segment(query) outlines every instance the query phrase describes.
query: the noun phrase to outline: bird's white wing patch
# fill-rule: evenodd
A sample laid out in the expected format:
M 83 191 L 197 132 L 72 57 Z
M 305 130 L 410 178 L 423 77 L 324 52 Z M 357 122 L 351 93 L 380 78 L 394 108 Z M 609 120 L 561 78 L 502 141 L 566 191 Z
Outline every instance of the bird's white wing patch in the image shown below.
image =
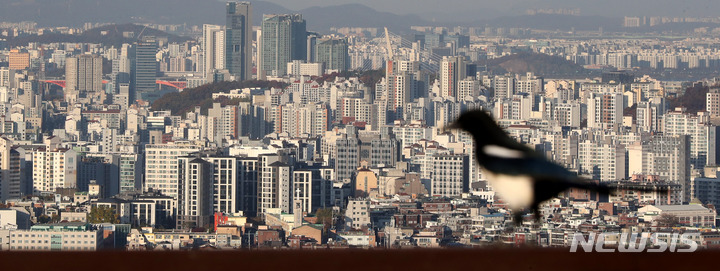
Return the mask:
M 533 188 L 534 183 L 530 176 L 513 176 L 493 173 L 485 169 L 484 174 L 486 178 L 492 186 L 497 195 L 505 201 L 512 210 L 519 210 L 529 208 L 534 199 Z
M 496 145 L 488 145 L 483 147 L 483 151 L 486 155 L 491 156 L 495 156 L 495 157 L 511 159 L 523 158 L 524 156 L 523 152 L 516 150 L 511 149 Z

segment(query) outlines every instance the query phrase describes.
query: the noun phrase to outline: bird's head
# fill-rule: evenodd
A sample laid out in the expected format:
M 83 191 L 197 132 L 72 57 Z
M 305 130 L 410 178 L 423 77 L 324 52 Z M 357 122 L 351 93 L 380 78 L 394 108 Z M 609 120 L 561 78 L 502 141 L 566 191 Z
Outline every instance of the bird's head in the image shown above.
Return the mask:
M 505 132 L 500 128 L 492 117 L 484 110 L 475 110 L 471 111 L 468 111 L 460 115 L 457 120 L 451 123 L 446 127 L 449 129 L 458 129 L 463 130 L 471 134 L 475 140 L 477 144 L 482 145 L 493 143 L 499 139 L 506 136 Z

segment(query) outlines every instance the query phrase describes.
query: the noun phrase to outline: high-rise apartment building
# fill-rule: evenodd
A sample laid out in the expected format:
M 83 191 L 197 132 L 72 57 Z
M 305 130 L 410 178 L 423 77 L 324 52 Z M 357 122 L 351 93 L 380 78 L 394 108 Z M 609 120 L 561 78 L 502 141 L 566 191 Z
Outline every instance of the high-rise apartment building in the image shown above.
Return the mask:
M 215 70 L 222 70 L 226 68 L 225 61 L 226 63 L 226 31 L 223 26 L 205 24 L 203 27 L 203 38 L 201 46 L 204 56 L 204 63 L 206 80 L 210 81 L 215 78 L 213 75 Z
M 292 166 L 282 161 L 284 157 L 277 155 L 261 155 L 258 182 L 257 187 L 258 213 L 264 213 L 273 208 L 279 208 L 283 212 L 288 213 L 292 213 Z
M 51 149 L 47 147 L 42 147 L 32 152 L 32 173 L 33 189 L 34 193 L 45 192 L 54 192 L 56 188 L 73 188 L 77 187 L 78 161 L 77 153 L 73 150 L 63 149 Z
M 508 98 L 513 96 L 515 92 L 515 76 L 495 76 L 492 81 L 492 85 L 494 90 L 494 98 L 499 99 L 497 100 Z
M 622 124 L 623 110 L 623 97 L 622 93 L 598 93 L 592 92 L 587 101 L 587 128 L 608 129 L 616 129 Z
M 387 110 L 392 113 L 391 116 L 394 120 L 402 117 L 402 113 L 406 105 L 418 96 L 415 78 L 415 72 L 419 70 L 419 62 L 415 61 L 397 60 L 393 59 L 388 61 L 386 66 L 385 89 L 386 96 L 388 100 L 388 106 Z
M 581 173 L 585 173 L 591 175 L 594 180 L 609 181 L 614 181 L 624 179 L 626 166 L 625 146 L 617 144 L 612 144 L 596 142 L 589 140 L 584 142 L 579 143 L 578 162 Z
M 0 201 L 15 198 L 20 198 L 21 194 L 20 162 L 20 157 L 19 152 L 14 149 L 12 141 L 4 137 L 0 137 Z
M 355 127 L 347 127 L 346 133 L 343 137 L 336 140 L 336 152 L 334 158 L 336 175 L 338 181 L 351 180 L 363 161 L 372 167 L 385 166 L 394 166 L 399 158 L 398 148 L 399 142 L 385 129 L 379 132 L 358 132 Z
M 440 96 L 445 97 L 458 97 L 459 86 L 459 82 L 467 77 L 467 60 L 462 56 L 457 56 L 453 57 L 444 57 L 440 64 L 440 72 L 439 76 L 440 82 Z
M 86 54 L 75 57 L 67 58 L 65 68 L 66 90 L 66 99 L 68 97 L 77 95 L 83 92 L 94 92 L 103 90 L 102 81 L 102 65 L 103 61 L 101 56 L 95 56 Z
M 252 10 L 250 2 L 228 2 L 226 6 L 225 45 L 225 67 L 230 74 L 235 76 L 235 80 L 241 81 L 251 79 L 252 75 Z
M 146 191 L 152 190 L 161 192 L 164 195 L 177 198 L 178 189 L 178 157 L 185 156 L 191 153 L 196 152 L 201 150 L 201 146 L 188 142 L 175 142 L 166 144 L 151 144 L 146 146 L 145 159 L 145 182 L 143 185 L 143 190 Z
M 581 124 L 581 107 L 580 103 L 574 102 L 568 102 L 555 105 L 552 109 L 552 120 L 556 121 L 558 126 L 567 127 L 579 128 Z
M 326 103 L 315 103 L 314 104 L 298 105 L 290 104 L 279 106 L 278 110 L 277 119 L 273 119 L 276 133 L 288 133 L 289 137 L 316 136 L 321 136 L 328 130 L 330 122 L 330 111 Z
M 674 183 L 680 184 L 685 195 L 683 200 L 690 201 L 690 164 L 689 160 L 690 148 L 690 143 L 689 136 L 665 136 L 655 135 L 646 140 L 627 147 L 628 157 L 628 174 L 631 175 L 635 174 L 656 175 L 662 180 Z
M 720 88 L 714 87 L 712 88 L 710 88 L 710 89 L 706 95 L 706 110 L 710 115 L 715 116 L 720 116 Z
M 260 61 L 261 65 L 258 69 L 258 74 L 262 74 L 259 78 L 269 75 L 278 76 L 282 76 L 286 74 L 287 63 L 293 60 L 306 60 L 307 56 L 307 40 L 306 23 L 301 14 L 287 14 L 279 15 L 275 14 L 264 16 L 261 28 L 262 33 L 259 47 L 261 51 L 260 56 Z
M 329 70 L 341 72 L 349 69 L 349 62 L 348 45 L 347 40 L 336 38 L 328 38 L 319 40 L 318 39 L 314 52 L 316 55 L 314 56 L 315 62 L 323 63 L 325 70 Z
M 178 157 L 177 162 L 178 174 L 176 178 L 178 184 L 176 228 L 180 229 L 209 226 L 213 212 L 213 164 L 195 156 L 188 156 L 186 157 Z
M 718 126 L 710 124 L 707 113 L 704 112 L 693 115 L 686 112 L 684 108 L 676 108 L 674 111 L 670 111 L 663 115 L 663 132 L 669 136 L 677 136 L 690 135 L 690 163 L 694 169 L 701 170 L 707 165 L 715 165 L 717 161 L 718 131 Z

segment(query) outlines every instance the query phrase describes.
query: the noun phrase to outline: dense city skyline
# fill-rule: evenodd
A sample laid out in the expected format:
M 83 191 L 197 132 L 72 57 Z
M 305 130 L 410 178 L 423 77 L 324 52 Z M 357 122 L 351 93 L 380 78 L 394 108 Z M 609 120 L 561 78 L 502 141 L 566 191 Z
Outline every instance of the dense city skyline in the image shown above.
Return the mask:
M 224 1 L 193 11 L 192 0 L 179 0 L 169 11 L 189 12 L 175 22 L 163 23 L 128 13 L 87 21 L 82 16 L 67 24 L 42 25 L 29 17 L 18 21 L 0 16 L 0 160 L 0 251 L 187 250 L 191 249 L 236 250 L 268 249 L 545 247 L 578 249 L 578 238 L 606 237 L 598 244 L 625 250 L 629 233 L 641 236 L 642 249 L 657 249 L 671 243 L 670 250 L 720 249 L 717 210 L 720 196 L 720 17 L 685 11 L 676 15 L 632 11 L 617 17 L 585 17 L 589 5 L 577 8 L 565 1 L 505 1 L 503 9 L 524 15 L 489 21 L 440 25 L 427 15 L 397 15 L 399 2 L 359 1 L 378 10 L 352 5 L 341 8 L 313 8 L 269 13 L 267 3 Z M 474 110 L 484 110 L 482 116 L 473 135 L 450 125 L 462 115 Z M 128 4 L 100 1 L 86 10 L 74 10 L 70 4 L 67 13 L 97 16 Z M 443 2 L 449 14 L 478 5 L 490 10 L 500 1 L 474 2 L 451 0 Z M 532 159 L 522 180 L 538 181 L 515 195 L 519 159 Z M 21 9 L 48 2 L 24 1 L 20 4 L 0 3 L 0 10 L 45 11 Z M 406 12 L 432 12 L 437 1 L 423 0 Z M 588 183 L 543 188 L 556 177 Z M 671 6 L 679 11 L 685 4 L 712 10 L 713 3 L 696 0 Z M 131 17 L 136 24 L 113 24 Z M 481 141 L 489 130 L 495 141 Z M 642 5 L 647 1 L 624 1 L 629 5 Z M 534 8 L 535 3 L 558 8 Z M 198 18 L 210 14 L 215 21 Z M 556 169 L 547 176 L 544 168 Z

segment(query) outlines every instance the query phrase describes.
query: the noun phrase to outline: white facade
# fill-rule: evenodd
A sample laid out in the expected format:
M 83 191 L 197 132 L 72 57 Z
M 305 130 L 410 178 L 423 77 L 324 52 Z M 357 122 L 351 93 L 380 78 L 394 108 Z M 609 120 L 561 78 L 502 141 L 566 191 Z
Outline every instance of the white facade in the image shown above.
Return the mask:
M 431 196 L 458 197 L 463 193 L 469 192 L 469 177 L 468 170 L 470 166 L 468 156 L 466 155 L 441 155 L 439 154 L 431 156 L 430 161 L 432 168 L 430 175 L 431 185 L 431 191 L 429 191 Z
M 605 181 L 613 181 L 623 179 L 625 178 L 625 147 L 622 145 L 608 144 L 587 141 L 579 143 L 578 162 L 582 173 L 586 173 L 592 175 L 594 179 Z
M 31 230 L 19 230 L 15 231 L 10 231 L 10 238 L 9 251 L 95 251 L 99 249 L 101 244 L 102 236 L 99 231 L 73 231 L 51 230 L 47 231 Z
M 287 70 L 289 75 L 296 76 L 323 76 L 323 63 L 303 63 L 303 61 L 296 60 L 287 64 Z
M 205 24 L 203 27 L 203 34 L 202 47 L 204 54 L 204 58 L 205 76 L 211 76 L 213 71 L 214 70 L 221 70 L 225 69 L 226 48 L 225 47 L 225 28 L 222 26 Z M 207 80 L 213 79 L 210 77 Z
M 78 164 L 77 153 L 73 150 L 61 149 L 51 150 L 47 148 L 40 148 L 32 152 L 33 169 L 32 167 L 33 192 L 54 192 L 56 188 L 70 188 L 77 187 L 77 170 Z
M 166 144 L 152 144 L 146 146 L 145 178 L 145 182 L 143 186 L 143 191 L 148 191 L 152 189 L 155 191 L 159 191 L 164 195 L 177 198 L 178 189 L 178 167 L 177 163 L 178 157 L 187 155 L 190 153 L 200 151 L 203 147 L 189 142 L 175 142 Z

